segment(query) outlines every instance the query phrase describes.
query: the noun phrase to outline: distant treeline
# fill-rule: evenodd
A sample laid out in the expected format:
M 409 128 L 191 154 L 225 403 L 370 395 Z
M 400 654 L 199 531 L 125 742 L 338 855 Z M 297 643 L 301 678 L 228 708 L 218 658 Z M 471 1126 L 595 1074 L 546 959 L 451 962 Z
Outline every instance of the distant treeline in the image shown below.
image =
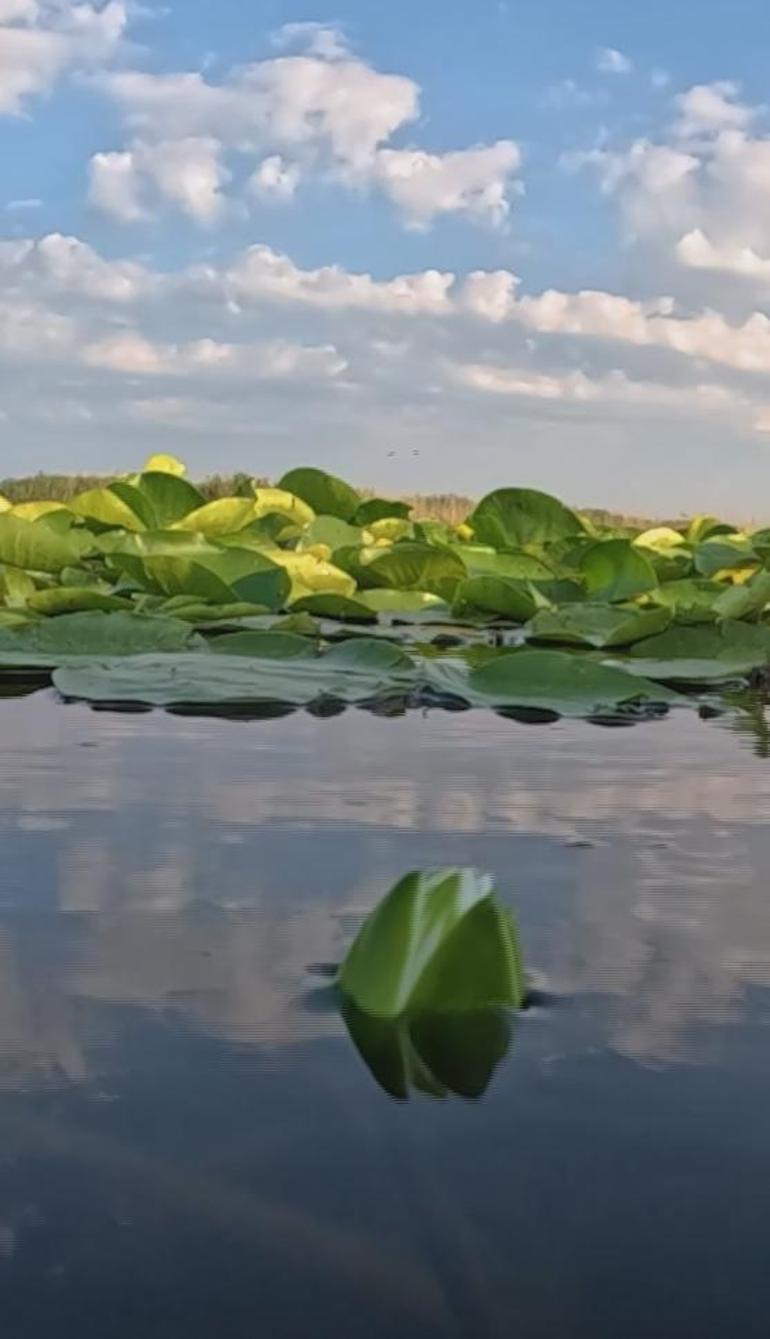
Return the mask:
M 104 487 L 115 476 L 45 474 L 41 472 L 28 477 L 0 480 L 0 493 L 14 503 L 42 499 L 56 500 L 65 503 L 78 493 L 93 488 Z M 410 494 L 403 498 L 413 509 L 414 515 L 421 518 L 439 520 L 455 525 L 463 521 L 473 509 L 475 502 L 472 498 L 452 493 Z M 248 494 L 254 482 L 263 487 L 270 482 L 265 478 L 255 479 L 243 472 L 230 475 L 213 475 L 195 483 L 207 500 L 214 500 L 222 497 Z M 643 529 L 651 524 L 650 519 L 627 516 L 602 509 L 583 509 L 583 514 L 600 526 L 625 526 L 636 529 Z M 362 489 L 362 496 L 374 496 L 372 490 Z

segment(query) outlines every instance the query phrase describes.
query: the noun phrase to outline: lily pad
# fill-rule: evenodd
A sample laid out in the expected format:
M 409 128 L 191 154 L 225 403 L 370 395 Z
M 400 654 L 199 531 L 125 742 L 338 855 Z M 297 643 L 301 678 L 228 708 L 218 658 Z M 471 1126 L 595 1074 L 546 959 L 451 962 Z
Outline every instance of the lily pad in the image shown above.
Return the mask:
M 519 1006 L 523 993 L 523 975 L 516 931 L 508 914 L 497 904 L 491 878 L 469 869 L 447 869 L 429 873 L 413 872 L 400 881 L 367 918 L 343 963 L 337 979 L 341 992 L 362 1012 L 376 1018 L 397 1019 L 410 1010 L 465 1011 L 491 1005 Z

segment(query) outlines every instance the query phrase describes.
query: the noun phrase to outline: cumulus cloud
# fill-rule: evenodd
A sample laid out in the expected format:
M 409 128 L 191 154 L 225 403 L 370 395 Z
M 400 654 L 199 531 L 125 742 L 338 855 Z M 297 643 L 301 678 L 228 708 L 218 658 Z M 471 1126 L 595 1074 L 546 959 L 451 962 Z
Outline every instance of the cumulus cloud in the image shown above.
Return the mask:
M 46 294 L 70 294 L 98 301 L 129 303 L 149 294 L 157 282 L 141 264 L 130 260 L 107 261 L 91 247 L 77 238 L 54 233 L 41 238 L 0 242 L 0 283 L 17 289 L 24 284 Z
M 454 273 L 429 270 L 411 275 L 401 275 L 389 280 L 377 281 L 369 273 L 354 274 L 335 264 L 308 270 L 299 267 L 287 256 L 264 245 L 254 245 L 222 270 L 200 266 L 189 273 L 188 282 L 199 290 L 220 293 L 237 308 L 241 304 L 267 301 L 302 305 L 329 310 L 352 310 L 409 315 L 439 315 L 451 311 L 449 294 L 455 279 Z
M 706 412 L 744 410 L 753 411 L 746 397 L 722 387 L 707 383 L 684 386 L 631 379 L 623 370 L 613 369 L 604 376 L 593 378 L 578 370 L 560 373 L 538 373 L 525 369 L 486 364 L 471 363 L 454 366 L 450 371 L 457 381 L 476 390 L 489 394 L 580 404 L 608 402 L 641 408 Z
M 770 257 L 761 256 L 750 247 L 729 244 L 714 245 L 700 229 L 695 229 L 681 237 L 676 246 L 676 256 L 681 264 L 692 269 L 712 271 L 759 279 L 770 282 Z
M 350 49 L 347 39 L 341 29 L 335 25 L 311 21 L 303 22 L 288 22 L 271 34 L 272 45 L 279 50 L 294 48 L 300 48 L 309 54 L 328 60 L 345 59 L 349 54 Z
M 416 149 L 382 149 L 377 152 L 370 176 L 402 210 L 407 220 L 415 227 L 424 227 L 439 213 L 462 213 L 486 221 L 493 226 L 503 225 L 509 213 L 512 180 L 521 163 L 519 147 L 511 140 L 501 140 L 494 144 L 441 154 L 434 154 Z
M 221 159 L 221 144 L 215 138 L 199 136 L 147 144 L 137 139 L 128 151 L 96 154 L 91 160 L 89 198 L 93 205 L 122 222 L 137 222 L 150 216 L 160 201 L 170 205 L 197 223 L 208 227 L 218 220 L 226 206 L 223 190 L 231 176 Z
M 598 71 L 602 73 L 621 75 L 630 73 L 633 68 L 631 59 L 619 50 L 611 47 L 605 47 L 597 50 L 595 63 Z
M 72 71 L 97 67 L 110 60 L 122 39 L 127 23 L 127 7 L 123 0 L 110 0 L 105 4 L 92 3 L 88 0 L 0 0 L 0 115 L 18 115 L 24 111 L 28 99 L 46 92 L 64 75 Z
M 266 156 L 248 180 L 247 190 L 251 195 L 263 201 L 283 203 L 293 199 L 300 182 L 301 171 L 298 164 L 289 163 L 279 154 Z
M 338 376 L 348 365 L 332 345 L 308 346 L 289 341 L 276 340 L 244 345 L 227 344 L 206 338 L 179 344 L 153 342 L 138 331 L 123 331 L 88 344 L 81 355 L 87 365 L 131 376 L 151 376 L 194 377 L 226 374 L 248 378 L 322 378 Z
M 695 86 L 674 98 L 674 114 L 666 133 L 658 142 L 640 138 L 623 150 L 595 149 L 567 160 L 567 166 L 588 166 L 597 171 L 602 191 L 617 198 L 628 236 L 658 250 L 688 269 L 736 274 L 764 279 L 763 257 L 770 255 L 770 137 L 754 129 L 762 109 L 741 103 L 737 85 L 723 80 L 712 84 Z
M 210 83 L 201 72 L 162 74 L 122 71 L 101 75 L 97 83 L 121 110 L 135 141 L 125 147 L 95 155 L 91 165 L 91 202 L 127 222 L 136 222 L 154 213 L 160 203 L 175 203 L 197 221 L 207 222 L 228 175 L 223 164 L 226 155 L 260 160 L 247 180 L 247 197 L 273 201 L 290 199 L 304 176 L 335 182 L 353 190 L 379 189 L 399 208 L 408 226 L 425 227 L 440 214 L 461 214 L 474 221 L 500 226 L 509 214 L 511 198 L 519 189 L 516 177 L 522 158 L 518 147 L 511 139 L 438 153 L 419 148 L 396 148 L 390 144 L 395 134 L 418 119 L 421 93 L 416 83 L 403 75 L 381 72 L 352 54 L 338 30 L 317 24 L 291 24 L 280 30 L 277 41 L 283 46 L 304 45 L 303 53 L 280 56 L 232 70 L 222 83 Z M 155 145 L 164 144 L 164 156 L 173 155 L 173 144 L 207 146 L 207 204 L 176 197 L 166 189 L 154 155 Z M 154 199 L 148 198 L 147 182 L 154 186 Z

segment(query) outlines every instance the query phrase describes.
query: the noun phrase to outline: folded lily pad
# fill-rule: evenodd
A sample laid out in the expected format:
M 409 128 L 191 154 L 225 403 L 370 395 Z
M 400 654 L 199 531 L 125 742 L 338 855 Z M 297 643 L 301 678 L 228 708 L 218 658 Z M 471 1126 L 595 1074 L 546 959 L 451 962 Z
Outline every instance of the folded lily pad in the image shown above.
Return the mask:
M 492 1005 L 519 1006 L 523 993 L 523 975 L 516 931 L 508 914 L 496 901 L 491 878 L 469 869 L 447 869 L 428 873 L 416 871 L 401 880 L 367 918 L 343 963 L 338 976 L 339 989 L 360 1011 L 375 1018 L 396 1019 L 413 1010 L 464 1011 Z

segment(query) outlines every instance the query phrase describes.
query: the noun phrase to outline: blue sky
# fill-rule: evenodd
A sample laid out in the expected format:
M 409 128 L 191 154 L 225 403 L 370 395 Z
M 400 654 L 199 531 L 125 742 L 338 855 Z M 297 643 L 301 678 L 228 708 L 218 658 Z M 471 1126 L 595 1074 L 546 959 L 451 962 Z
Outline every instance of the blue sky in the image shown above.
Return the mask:
M 243 468 L 275 476 L 294 463 L 319 463 L 359 482 L 393 490 L 482 491 L 505 482 L 545 487 L 573 501 L 650 512 L 708 509 L 770 520 L 770 134 L 770 116 L 763 102 L 769 60 L 758 40 L 767 12 L 759 0 L 733 4 L 728 24 L 717 0 L 642 9 L 601 0 L 484 0 L 416 5 L 336 4 L 332 13 L 311 4 L 233 0 L 0 0 L 0 473 L 130 467 L 151 448 L 181 453 L 195 473 Z

